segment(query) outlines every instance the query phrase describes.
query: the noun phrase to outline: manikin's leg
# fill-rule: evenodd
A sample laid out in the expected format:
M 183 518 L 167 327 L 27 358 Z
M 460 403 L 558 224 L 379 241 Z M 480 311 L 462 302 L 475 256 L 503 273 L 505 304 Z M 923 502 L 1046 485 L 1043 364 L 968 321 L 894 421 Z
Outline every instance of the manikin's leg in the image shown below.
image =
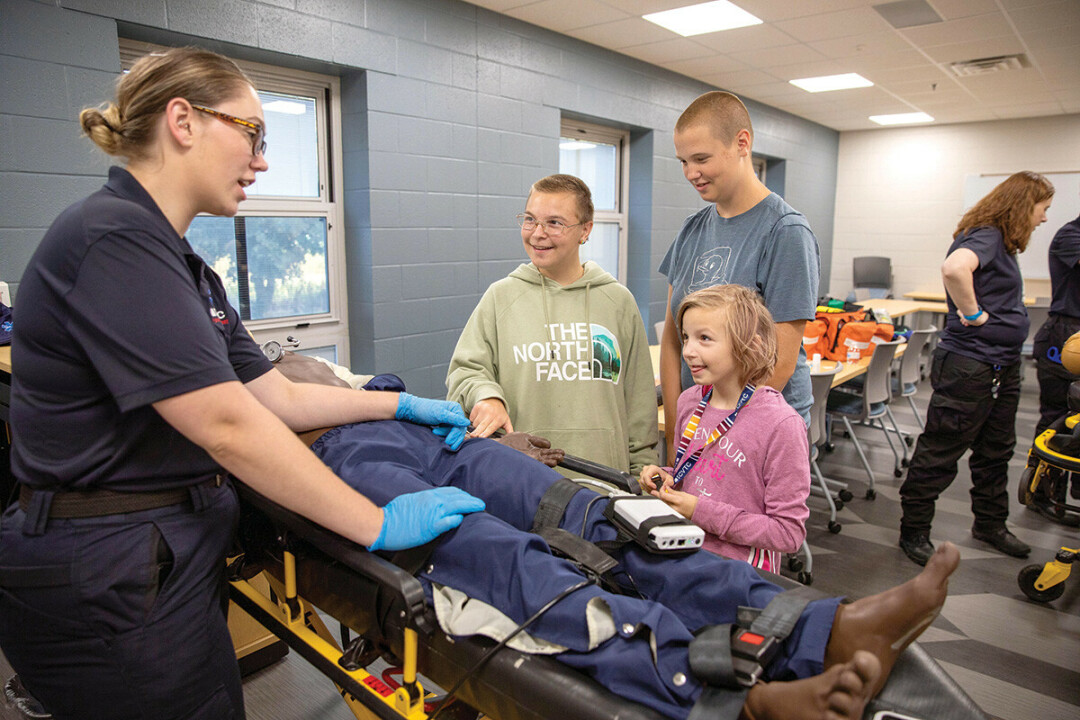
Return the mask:
M 686 672 L 686 649 L 691 631 L 706 622 L 731 622 L 737 603 L 761 607 L 780 589 L 761 580 L 748 565 L 702 553 L 671 560 L 628 549 L 621 559 L 643 594 L 659 603 L 606 594 L 591 586 L 572 594 L 529 630 L 571 648 L 558 658 L 587 672 L 614 691 L 650 705 L 672 717 L 684 717 L 698 692 L 697 683 L 673 683 L 675 673 Z M 747 716 L 759 720 L 782 716 L 796 720 L 859 717 L 867 699 L 880 688 L 897 655 L 933 618 L 943 600 L 947 576 L 955 566 L 956 548 L 946 544 L 917 579 L 880 595 L 837 608 L 835 603 L 813 603 L 785 645 L 795 647 L 770 668 L 772 677 L 804 677 L 794 682 L 755 686 L 747 702 Z M 443 450 L 427 429 L 400 423 L 366 423 L 351 431 L 332 433 L 316 449 L 328 464 L 379 505 L 399 494 L 450 483 L 485 499 L 489 511 L 522 530 L 529 527 L 540 495 L 558 477 L 545 467 L 495 443 L 469 441 L 457 455 Z M 459 530 L 448 534 L 435 553 L 428 579 L 453 586 L 496 607 L 519 622 L 560 590 L 582 577 L 570 564 L 547 555 L 545 544 L 534 536 L 518 533 L 495 519 L 470 516 Z M 584 602 L 601 594 L 610 605 L 620 634 L 589 653 L 580 643 Z M 601 500 L 589 507 L 593 494 L 583 491 L 572 501 L 564 527 L 606 540 L 611 528 L 600 517 Z M 491 572 L 512 560 L 521 562 L 515 577 L 543 586 L 543 592 L 514 591 Z M 654 669 L 654 682 L 642 683 L 640 659 Z M 634 659 L 633 681 L 624 683 L 628 659 Z M 800 661 L 798 656 L 803 646 L 814 648 Z M 476 572 L 477 555 L 488 571 Z

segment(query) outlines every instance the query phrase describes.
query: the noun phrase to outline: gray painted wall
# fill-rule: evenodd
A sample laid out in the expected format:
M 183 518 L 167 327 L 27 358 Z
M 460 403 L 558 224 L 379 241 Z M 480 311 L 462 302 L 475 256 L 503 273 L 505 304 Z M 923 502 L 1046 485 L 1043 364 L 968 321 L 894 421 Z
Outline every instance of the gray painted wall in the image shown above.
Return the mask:
M 99 187 L 109 162 L 80 133 L 75 119 L 80 108 L 106 100 L 119 67 L 118 36 L 170 44 L 199 44 L 242 58 L 342 76 L 344 187 L 352 366 L 367 372 L 398 372 L 417 394 L 442 396 L 446 366 L 461 328 L 484 289 L 522 261 L 523 253 L 513 220 L 532 181 L 557 170 L 561 112 L 631 130 L 630 243 L 628 281 L 649 327 L 663 317 L 667 282 L 655 270 L 684 218 L 702 206 L 673 156 L 671 129 L 684 106 L 709 86 L 649 65 L 455 0 L 77 0 L 0 0 L 0 278 L 10 283 L 17 297 L 18 280 L 44 231 L 60 209 Z M 820 241 L 823 268 L 830 268 L 839 133 L 747 99 L 755 129 L 755 151 L 783 161 L 784 197 L 808 217 Z

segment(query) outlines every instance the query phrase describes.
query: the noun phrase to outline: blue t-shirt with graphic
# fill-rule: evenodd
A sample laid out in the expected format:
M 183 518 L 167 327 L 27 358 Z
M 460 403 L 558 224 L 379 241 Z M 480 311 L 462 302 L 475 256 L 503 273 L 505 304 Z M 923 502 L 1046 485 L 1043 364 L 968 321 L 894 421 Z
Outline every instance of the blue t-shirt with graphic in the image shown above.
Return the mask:
M 817 241 L 805 217 L 789 205 L 777 194 L 773 193 L 746 212 L 731 218 L 722 218 L 712 204 L 687 219 L 658 269 L 667 277 L 672 288 L 671 307 L 674 315 L 685 296 L 698 289 L 723 284 L 736 284 L 754 289 L 762 296 L 776 323 L 814 319 L 817 302 L 820 260 Z M 783 390 L 784 398 L 808 423 L 812 397 L 809 369 L 805 362 L 805 354 L 800 346 L 799 357 L 793 376 Z M 681 380 L 683 390 L 694 383 L 684 362 Z

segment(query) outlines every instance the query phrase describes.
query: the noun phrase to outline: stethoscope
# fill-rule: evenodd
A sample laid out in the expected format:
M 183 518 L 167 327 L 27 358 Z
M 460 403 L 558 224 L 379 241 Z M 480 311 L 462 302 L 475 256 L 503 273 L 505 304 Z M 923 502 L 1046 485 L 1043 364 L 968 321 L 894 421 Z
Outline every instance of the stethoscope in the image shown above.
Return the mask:
M 260 346 L 263 353 L 272 363 L 278 362 L 283 356 L 285 348 L 296 348 L 301 343 L 292 336 L 287 336 L 285 345 L 275 340 L 272 340 L 264 343 Z

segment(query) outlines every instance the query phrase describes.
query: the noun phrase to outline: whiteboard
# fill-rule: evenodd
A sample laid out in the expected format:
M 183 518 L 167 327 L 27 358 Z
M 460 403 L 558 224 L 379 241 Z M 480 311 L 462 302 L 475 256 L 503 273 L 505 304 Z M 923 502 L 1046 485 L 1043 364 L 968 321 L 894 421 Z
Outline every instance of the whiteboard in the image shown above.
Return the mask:
M 1048 221 L 1035 229 L 1027 249 L 1017 257 L 1023 278 L 1049 279 L 1048 251 L 1050 244 L 1058 229 L 1080 216 L 1080 171 L 1041 173 L 1054 185 L 1055 191 L 1051 207 L 1047 213 Z M 963 213 L 1009 176 L 1009 174 L 984 174 L 965 176 Z

